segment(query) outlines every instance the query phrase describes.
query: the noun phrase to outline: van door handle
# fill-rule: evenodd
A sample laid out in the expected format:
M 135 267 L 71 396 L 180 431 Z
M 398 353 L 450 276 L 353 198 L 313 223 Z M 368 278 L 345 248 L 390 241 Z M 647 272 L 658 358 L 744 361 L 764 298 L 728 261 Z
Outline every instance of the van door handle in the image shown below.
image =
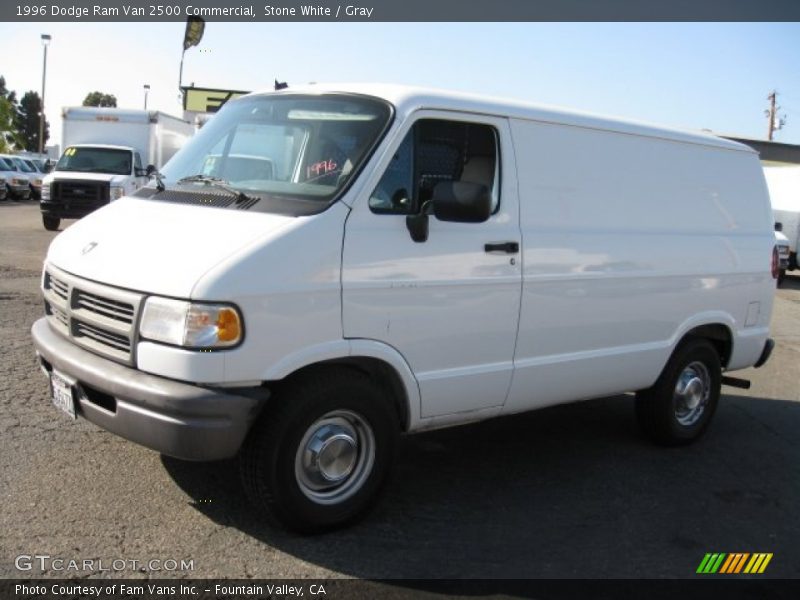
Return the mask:
M 484 249 L 486 253 L 497 252 L 503 252 L 509 254 L 515 254 L 519 252 L 519 242 L 508 241 L 510 242 L 490 243 L 484 244 Z

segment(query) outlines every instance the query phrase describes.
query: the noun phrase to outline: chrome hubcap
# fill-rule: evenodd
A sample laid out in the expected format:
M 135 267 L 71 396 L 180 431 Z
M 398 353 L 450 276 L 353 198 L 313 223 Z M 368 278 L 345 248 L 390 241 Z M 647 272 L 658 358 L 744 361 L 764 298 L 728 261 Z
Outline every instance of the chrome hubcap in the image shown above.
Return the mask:
M 334 504 L 349 498 L 361 488 L 371 472 L 375 457 L 375 439 L 370 425 L 359 415 L 351 411 L 340 410 L 328 413 L 312 424 L 307 430 L 298 447 L 295 463 L 295 476 L 300 489 L 309 499 L 322 504 Z
M 690 426 L 696 423 L 701 417 L 704 412 L 710 396 L 711 386 L 711 379 L 707 368 L 703 363 L 696 361 L 685 367 L 678 378 L 674 392 L 675 417 L 681 425 Z

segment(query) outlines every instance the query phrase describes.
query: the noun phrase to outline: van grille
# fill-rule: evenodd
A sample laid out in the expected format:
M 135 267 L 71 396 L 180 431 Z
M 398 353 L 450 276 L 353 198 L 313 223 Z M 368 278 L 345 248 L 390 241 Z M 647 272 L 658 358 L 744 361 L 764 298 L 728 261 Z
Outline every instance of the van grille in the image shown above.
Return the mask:
M 84 181 L 60 181 L 56 180 L 53 184 L 51 199 L 73 206 L 97 206 L 103 204 L 108 203 L 110 198 L 108 182 Z
M 45 312 L 52 327 L 79 345 L 96 353 L 129 365 L 135 365 L 134 351 L 136 340 L 136 323 L 143 296 L 133 292 L 96 283 L 79 278 L 48 265 L 43 280 L 43 292 L 45 300 Z
M 60 280 L 52 276 L 50 281 L 52 289 L 55 294 L 65 301 L 67 300 L 68 296 L 68 288 L 67 284 Z
M 129 324 L 133 323 L 134 309 L 132 304 L 101 297 L 81 290 L 76 290 L 75 297 L 76 306 L 89 311 L 114 320 Z
M 98 327 L 76 320 L 74 324 L 74 338 L 80 341 L 84 345 L 98 349 L 102 353 L 111 354 L 120 358 L 125 359 L 130 356 L 131 352 L 130 340 L 128 337 L 106 331 Z

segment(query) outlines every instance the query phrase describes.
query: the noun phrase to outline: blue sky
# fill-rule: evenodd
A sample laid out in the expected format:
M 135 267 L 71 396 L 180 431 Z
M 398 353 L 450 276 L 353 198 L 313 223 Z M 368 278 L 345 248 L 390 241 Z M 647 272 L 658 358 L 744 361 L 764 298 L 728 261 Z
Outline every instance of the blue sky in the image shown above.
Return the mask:
M 209 22 L 201 45 L 187 51 L 183 81 L 200 86 L 250 90 L 270 88 L 275 77 L 292 83 L 346 81 L 403 83 L 485 93 L 690 129 L 711 129 L 715 132 L 760 138 L 766 136 L 767 93 L 776 88 L 788 123 L 776 136 L 777 141 L 800 144 L 800 23 L 660 23 L 563 23 L 247 23 L 229 24 Z M 184 24 L 0 23 L 0 73 L 20 96 L 27 89 L 40 90 L 42 55 L 39 33 L 50 33 L 54 39 L 49 51 L 46 106 L 53 142 L 60 139 L 60 107 L 78 104 L 94 89 L 115 94 L 123 107 L 142 107 L 144 82 L 151 85 L 148 106 L 178 115 L 177 78 Z

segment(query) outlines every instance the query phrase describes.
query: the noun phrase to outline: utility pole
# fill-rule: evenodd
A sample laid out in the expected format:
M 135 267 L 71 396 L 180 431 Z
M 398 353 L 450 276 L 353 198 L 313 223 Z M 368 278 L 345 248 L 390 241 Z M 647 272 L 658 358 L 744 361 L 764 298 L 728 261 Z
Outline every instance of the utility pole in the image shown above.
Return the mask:
M 774 132 L 781 129 L 786 122 L 786 116 L 777 116 L 777 112 L 781 107 L 776 105 L 776 99 L 777 93 L 774 89 L 766 98 L 770 101 L 770 105 L 769 109 L 764 111 L 764 113 L 768 118 L 768 140 L 772 142 Z
M 44 50 L 43 59 L 42 82 L 42 91 L 40 105 L 39 132 L 38 149 L 40 156 L 44 151 L 44 137 L 45 121 L 46 119 L 44 110 L 46 77 L 47 55 L 47 49 L 51 39 L 51 35 L 42 33 L 41 38 Z

